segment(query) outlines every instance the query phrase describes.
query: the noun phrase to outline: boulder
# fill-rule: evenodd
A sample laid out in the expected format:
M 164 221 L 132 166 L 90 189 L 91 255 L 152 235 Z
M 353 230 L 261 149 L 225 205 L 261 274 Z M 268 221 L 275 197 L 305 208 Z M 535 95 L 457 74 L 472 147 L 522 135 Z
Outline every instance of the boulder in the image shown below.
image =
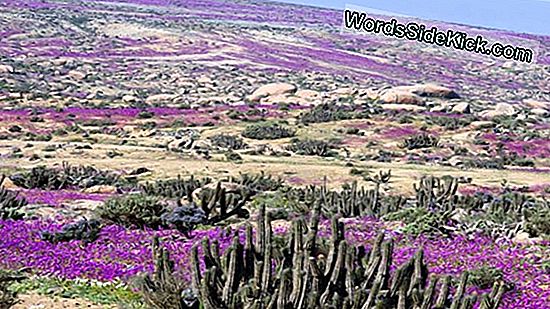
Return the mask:
M 288 83 L 271 83 L 260 87 L 255 90 L 252 94 L 247 97 L 248 100 L 254 102 L 259 102 L 263 98 L 274 95 L 288 94 L 292 94 L 296 92 L 296 86 Z
M 75 70 L 72 70 L 68 72 L 68 76 L 76 80 L 82 80 L 86 78 L 87 74 L 84 72 L 79 71 Z
M 0 187 L 4 187 L 3 188 L 12 190 L 15 189 L 21 189 L 16 185 L 15 185 L 9 177 L 5 177 L 2 183 L 0 183 Z M 0 179 L 1 181 L 1 176 Z
M 393 110 L 412 111 L 416 112 L 419 111 L 423 111 L 426 109 L 423 107 L 418 105 L 408 104 L 396 104 L 388 103 L 390 104 L 386 104 L 382 105 L 382 108 L 386 110 Z
M 138 98 L 134 96 L 130 95 L 125 95 L 122 97 L 122 101 L 127 103 L 134 102 L 138 101 Z
M 312 90 L 298 90 L 297 92 L 296 90 L 295 96 L 302 98 L 302 99 L 311 100 L 315 99 L 319 97 L 319 92 Z
M 380 94 L 379 100 L 384 103 L 405 104 L 423 105 L 423 101 L 421 97 L 409 91 L 401 90 L 392 88 L 384 91 Z
M 451 109 L 451 112 L 456 113 L 464 114 L 468 114 L 472 112 L 471 111 L 470 104 L 466 102 L 462 102 L 457 104 Z
M 531 113 L 534 115 L 542 116 L 545 117 L 550 115 L 550 112 L 548 110 L 540 108 L 535 108 L 531 110 Z
M 480 113 L 481 118 L 486 118 L 491 119 L 498 116 L 503 116 L 505 115 L 510 116 L 515 114 L 516 110 L 511 104 L 505 103 L 497 103 L 494 108 L 490 110 L 486 110 Z
M 9 65 L 0 65 L 0 74 L 13 73 L 14 71 L 13 67 Z
M 547 102 L 529 99 L 522 100 L 524 101 L 522 102 L 527 106 L 534 109 L 550 109 L 550 102 Z

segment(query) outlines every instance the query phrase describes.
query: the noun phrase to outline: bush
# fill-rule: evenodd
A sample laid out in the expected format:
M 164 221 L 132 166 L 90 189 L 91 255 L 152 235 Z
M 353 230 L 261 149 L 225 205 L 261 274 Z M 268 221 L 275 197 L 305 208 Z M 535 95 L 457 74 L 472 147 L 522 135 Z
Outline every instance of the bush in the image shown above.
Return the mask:
M 126 196 L 118 197 L 110 199 L 100 206 L 96 210 L 100 218 L 101 218 L 126 227 L 148 228 L 157 229 L 163 226 L 163 223 L 161 217 L 166 211 L 165 207 L 161 202 L 159 198 L 140 194 L 131 194 Z
M 98 185 L 115 185 L 119 180 L 119 175 L 108 171 L 102 171 L 90 166 L 72 166 L 64 162 L 62 168 L 50 168 L 43 166 L 35 167 L 28 171 L 10 176 L 10 180 L 16 185 L 28 189 L 32 189 L 36 188 L 50 190 L 64 189 L 70 187 L 86 188 Z
M 82 240 L 85 244 L 90 243 L 94 241 L 99 237 L 99 233 L 101 230 L 101 226 L 99 221 L 94 219 L 88 221 L 86 218 L 77 222 L 67 224 L 62 227 L 61 231 L 52 233 L 47 231 L 42 233 L 41 236 L 42 239 L 51 243 L 65 242 L 73 240 Z
M 326 103 L 314 107 L 314 108 L 309 111 L 299 114 L 299 122 L 304 124 L 317 123 L 353 119 L 368 118 L 368 114 L 364 112 L 357 112 L 353 106 L 338 105 L 334 103 Z
M 213 145 L 217 147 L 224 148 L 230 150 L 237 150 L 245 148 L 247 146 L 244 142 L 243 139 L 237 136 L 221 134 L 208 138 L 212 144 Z
M 336 152 L 332 150 L 337 147 L 332 143 L 327 142 L 322 140 L 315 140 L 307 139 L 305 140 L 293 139 L 291 144 L 286 149 L 300 155 L 319 156 L 326 157 L 335 156 Z
M 189 237 L 189 232 L 193 230 L 198 225 L 207 223 L 207 217 L 205 212 L 201 209 L 193 205 L 188 206 L 181 206 L 177 207 L 170 212 L 164 213 L 161 217 L 164 222 L 168 226 L 172 227 L 181 232 L 185 235 Z
M 246 127 L 244 131 L 242 132 L 242 136 L 248 138 L 262 140 L 270 140 L 291 137 L 295 135 L 295 130 L 289 128 L 285 126 L 280 125 L 276 123 L 265 122 L 263 123 L 253 124 Z
M 402 147 L 410 150 L 417 149 L 435 147 L 437 147 L 439 142 L 439 138 L 435 136 L 428 134 L 424 133 L 420 133 L 407 138 L 405 140 L 402 146 Z
M 19 301 L 17 298 L 17 292 L 13 291 L 10 287 L 13 283 L 22 281 L 27 278 L 11 271 L 0 270 L 0 308 L 4 309 L 8 309 L 19 303 Z

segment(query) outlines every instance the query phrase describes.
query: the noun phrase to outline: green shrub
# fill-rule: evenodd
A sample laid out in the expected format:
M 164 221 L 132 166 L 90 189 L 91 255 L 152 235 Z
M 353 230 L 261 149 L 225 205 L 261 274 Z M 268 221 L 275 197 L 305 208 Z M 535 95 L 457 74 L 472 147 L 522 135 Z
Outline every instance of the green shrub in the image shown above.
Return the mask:
M 259 123 L 250 125 L 246 127 L 244 131 L 242 132 L 242 136 L 248 138 L 262 140 L 270 140 L 291 137 L 295 135 L 295 130 L 279 124 L 267 122 L 262 122 L 264 123 Z
M 126 196 L 116 197 L 108 200 L 96 209 L 98 215 L 101 218 L 123 226 L 142 228 L 149 227 L 147 228 L 157 229 L 163 226 L 161 217 L 166 211 L 165 207 L 161 202 L 159 198 L 140 194 L 131 194 Z

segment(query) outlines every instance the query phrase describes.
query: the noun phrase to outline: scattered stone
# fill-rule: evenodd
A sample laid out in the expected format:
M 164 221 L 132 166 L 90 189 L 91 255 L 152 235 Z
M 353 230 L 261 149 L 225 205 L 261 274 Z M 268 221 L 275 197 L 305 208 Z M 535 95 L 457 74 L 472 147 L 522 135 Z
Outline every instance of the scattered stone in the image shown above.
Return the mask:
M 451 112 L 456 113 L 464 114 L 468 114 L 472 112 L 471 111 L 470 104 L 466 102 L 462 102 L 457 104 L 451 109 Z
M 423 105 L 423 101 L 421 97 L 411 92 L 402 90 L 394 89 L 389 89 L 381 93 L 379 100 L 385 103 L 406 104 Z
M 535 109 L 550 109 L 550 102 L 547 102 L 529 99 L 525 99 L 524 101 L 523 99 L 523 103 L 529 107 Z
M 76 80 L 84 80 L 86 78 L 87 74 L 83 72 L 75 70 L 72 70 L 68 72 L 68 76 Z
M 14 71 L 13 67 L 9 65 L 0 65 L 0 74 L 13 73 Z
M 122 97 L 122 101 L 127 103 L 134 102 L 138 101 L 138 98 L 134 96 L 130 95 L 125 95 Z
M 382 105 L 382 108 L 386 110 L 396 110 L 411 111 L 415 111 L 415 112 L 419 111 L 423 111 L 426 109 L 423 107 L 418 105 L 406 104 L 386 104 Z
M 148 97 L 147 96 L 146 103 L 149 104 L 160 104 L 168 102 L 174 100 L 178 96 L 174 94 L 155 94 L 157 95 L 152 95 Z
M 491 119 L 498 116 L 502 116 L 505 115 L 510 116 L 515 114 L 516 110 L 511 104 L 505 103 L 497 103 L 495 107 L 494 108 L 490 110 L 486 110 L 480 113 L 480 116 L 483 118 Z

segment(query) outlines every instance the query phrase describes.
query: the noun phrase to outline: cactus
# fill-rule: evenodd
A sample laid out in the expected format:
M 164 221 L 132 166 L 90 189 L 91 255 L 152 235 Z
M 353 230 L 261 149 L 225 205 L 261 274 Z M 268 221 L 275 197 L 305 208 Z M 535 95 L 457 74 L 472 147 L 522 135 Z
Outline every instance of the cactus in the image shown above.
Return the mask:
M 438 284 L 441 278 L 430 274 L 424 261 L 422 248 L 409 260 L 391 273 L 390 268 L 392 261 L 394 244 L 392 239 L 385 240 L 384 234 L 379 234 L 374 241 L 372 248 L 368 250 L 364 247 L 350 245 L 344 238 L 344 226 L 337 216 L 332 219 L 332 237 L 327 242 L 317 236 L 318 232 L 321 207 L 318 203 L 312 214 L 308 225 L 303 218 L 293 221 L 291 230 L 286 237 L 287 241 L 282 243 L 275 241 L 270 216 L 262 206 L 257 219 L 255 240 L 250 223 L 246 226 L 244 245 L 239 240 L 239 235 L 235 234 L 230 245 L 220 257 L 218 241 L 205 238 L 200 245 L 206 270 L 201 275 L 198 245 L 193 247 L 191 262 L 193 267 L 192 282 L 193 291 L 204 309 L 243 308 L 473 308 L 477 300 L 476 295 L 467 295 L 465 289 L 469 274 L 463 274 L 453 296 L 448 295 L 452 287 L 451 279 L 447 276 Z M 491 294 L 482 296 L 485 308 L 497 308 L 504 290 L 503 283 L 497 282 Z M 169 274 L 148 284 L 162 291 L 162 278 L 171 278 Z M 165 256 L 156 261 L 167 264 Z M 171 299 L 172 304 L 181 303 L 176 299 Z
M 21 210 L 27 203 L 26 199 L 18 197 L 18 194 L 10 191 L 3 187 L 4 180 L 7 178 L 3 174 L 0 178 L 0 219 L 4 220 L 8 219 L 17 220 L 24 218 L 24 214 Z
M 189 201 L 192 200 L 192 193 L 197 189 L 212 182 L 211 178 L 196 179 L 192 174 L 187 180 L 178 175 L 176 179 L 158 180 L 154 182 L 148 182 L 139 186 L 139 190 L 145 194 L 168 198 L 179 198 L 177 199 L 185 198 Z
M 156 236 L 153 240 L 153 258 L 155 261 L 153 275 L 147 274 L 140 276 L 136 279 L 135 284 L 142 293 L 144 301 L 150 308 L 159 309 L 199 309 L 199 303 L 195 297 L 186 290 L 185 285 L 174 276 L 174 264 L 170 259 L 168 251 L 164 248 L 160 248 L 159 240 Z
M 249 212 L 242 207 L 250 201 L 251 196 L 249 192 L 241 190 L 227 190 L 221 186 L 222 182 L 218 182 L 216 188 L 213 190 L 202 190 L 200 191 L 198 204 L 205 214 L 207 218 L 206 223 L 209 224 L 215 224 L 225 220 L 232 216 L 236 216 L 240 218 L 248 218 Z M 197 201 L 193 201 L 193 203 L 197 203 Z

